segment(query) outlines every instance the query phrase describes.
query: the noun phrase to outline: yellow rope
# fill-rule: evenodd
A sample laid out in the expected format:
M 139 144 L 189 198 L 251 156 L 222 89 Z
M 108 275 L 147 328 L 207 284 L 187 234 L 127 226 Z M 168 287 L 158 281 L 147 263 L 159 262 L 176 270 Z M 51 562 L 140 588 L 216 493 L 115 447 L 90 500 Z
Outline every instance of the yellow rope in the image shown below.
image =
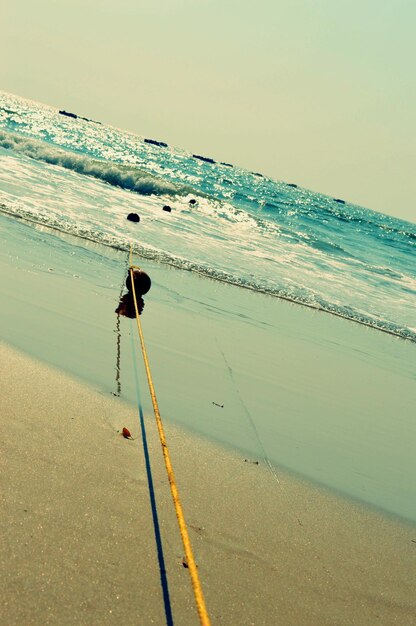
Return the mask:
M 186 561 L 189 569 L 196 605 L 198 611 L 200 622 L 202 626 L 210 626 L 210 622 L 194 557 L 186 524 L 171 462 L 163 426 L 158 406 L 146 350 L 138 308 L 134 284 L 133 269 L 139 267 L 131 265 L 132 255 L 132 249 L 130 246 L 130 273 L 137 324 L 149 388 L 162 449 L 167 473 L 180 532 L 185 552 Z

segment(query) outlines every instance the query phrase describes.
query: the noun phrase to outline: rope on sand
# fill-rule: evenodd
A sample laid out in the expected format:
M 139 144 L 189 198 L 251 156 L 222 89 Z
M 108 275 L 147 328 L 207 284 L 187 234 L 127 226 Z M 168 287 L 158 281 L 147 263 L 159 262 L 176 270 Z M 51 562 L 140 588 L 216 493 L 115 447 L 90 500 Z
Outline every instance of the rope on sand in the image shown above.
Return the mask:
M 211 626 L 199 577 L 181 504 L 164 431 L 153 383 L 139 314 L 134 283 L 133 269 L 141 269 L 132 264 L 132 246 L 130 246 L 130 265 L 129 269 L 138 330 L 148 384 L 153 406 L 156 422 L 172 496 L 180 532 L 185 552 L 185 555 L 191 579 L 195 601 L 201 625 L 204 626 Z

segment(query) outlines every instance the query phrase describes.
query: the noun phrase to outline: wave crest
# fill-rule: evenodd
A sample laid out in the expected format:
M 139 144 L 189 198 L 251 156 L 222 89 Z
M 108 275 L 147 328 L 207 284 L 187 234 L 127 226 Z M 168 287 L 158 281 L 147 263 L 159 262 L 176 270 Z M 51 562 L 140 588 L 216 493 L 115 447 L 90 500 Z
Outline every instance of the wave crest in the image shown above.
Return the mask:
M 49 164 L 57 165 L 84 175 L 88 175 L 107 183 L 144 195 L 167 195 L 171 196 L 180 195 L 186 195 L 194 191 L 191 187 L 170 182 L 152 175 L 134 166 L 93 159 L 87 156 L 67 151 L 43 142 L 0 130 L 0 147 L 14 151 L 36 160 L 42 161 Z

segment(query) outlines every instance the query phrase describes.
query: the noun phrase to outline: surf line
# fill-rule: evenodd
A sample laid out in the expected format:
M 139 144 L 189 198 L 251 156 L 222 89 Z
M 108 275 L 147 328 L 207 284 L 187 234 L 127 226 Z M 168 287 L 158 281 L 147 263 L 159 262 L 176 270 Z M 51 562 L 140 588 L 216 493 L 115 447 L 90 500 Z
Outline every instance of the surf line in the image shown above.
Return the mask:
M 134 270 L 141 270 L 138 266 L 133 265 L 132 260 L 132 246 L 130 243 L 130 264 L 129 268 L 137 325 L 149 389 L 152 401 L 158 432 L 163 454 L 173 502 L 185 553 L 186 560 L 191 579 L 195 602 L 198 613 L 201 626 L 210 626 L 210 622 L 196 564 L 195 561 L 187 528 L 171 461 L 163 425 L 159 410 L 144 339 L 140 318 L 134 282 Z

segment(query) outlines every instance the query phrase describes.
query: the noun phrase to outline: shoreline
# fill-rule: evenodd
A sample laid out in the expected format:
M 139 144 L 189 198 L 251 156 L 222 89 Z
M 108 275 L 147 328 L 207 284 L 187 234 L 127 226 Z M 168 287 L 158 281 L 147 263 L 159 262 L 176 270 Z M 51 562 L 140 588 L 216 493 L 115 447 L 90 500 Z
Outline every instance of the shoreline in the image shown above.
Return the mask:
M 162 623 L 198 624 L 188 572 L 182 565 L 183 553 L 152 413 L 144 409 L 147 390 L 139 388 L 139 406 L 143 407 L 145 431 L 141 431 L 138 407 L 134 408 L 4 345 L 0 345 L 2 391 L 0 398 L 4 432 L 4 451 L 1 476 L 5 531 L 1 551 L 3 618 L 9 626 L 44 623 L 111 624 Z M 212 624 L 266 624 L 279 623 L 296 626 L 341 624 L 416 624 L 416 605 L 413 595 L 415 528 L 379 514 L 280 472 L 278 484 L 266 466 L 247 463 L 239 453 L 233 454 L 166 421 L 167 439 Z M 136 440 L 125 440 L 119 432 L 125 425 Z M 151 480 L 146 469 L 145 441 L 149 455 Z M 161 579 L 161 564 L 167 576 Z
M 154 285 L 146 298 L 142 322 L 163 419 L 277 468 L 283 468 L 309 481 L 408 520 L 416 522 L 416 490 L 411 479 L 416 432 L 412 416 L 416 398 L 414 383 L 416 368 L 413 346 L 382 334 L 269 297 L 211 281 L 154 263 L 145 265 Z M 112 395 L 120 390 L 122 399 L 134 404 L 136 393 L 132 377 L 136 331 L 130 320 L 114 315 L 124 275 L 125 256 L 97 245 L 51 234 L 49 229 L 35 228 L 8 219 L 0 221 L 5 243 L 0 258 L 3 296 L 0 303 L 1 334 L 7 343 Z M 144 410 L 151 410 L 151 401 L 145 401 Z M 146 379 L 139 364 L 140 379 Z
M 397 338 L 412 343 L 416 343 L 416 337 L 406 336 L 397 331 L 372 324 L 329 309 L 298 300 L 287 295 L 277 294 L 258 287 L 255 288 L 247 284 L 234 283 L 224 278 L 216 276 L 215 278 L 206 272 L 181 266 L 167 259 L 160 260 L 146 250 L 146 255 L 142 249 L 134 253 L 147 261 L 159 263 L 176 270 L 184 271 L 233 287 L 235 287 L 300 306 L 315 312 L 324 313 Z M 103 246 L 113 251 L 129 253 L 129 244 L 123 247 L 103 241 L 99 242 L 90 236 L 70 233 L 58 227 L 43 223 L 24 215 L 18 215 L 8 211 L 5 205 L 0 204 L 0 212 L 7 217 L 47 229 L 65 237 L 74 237 L 99 246 Z

